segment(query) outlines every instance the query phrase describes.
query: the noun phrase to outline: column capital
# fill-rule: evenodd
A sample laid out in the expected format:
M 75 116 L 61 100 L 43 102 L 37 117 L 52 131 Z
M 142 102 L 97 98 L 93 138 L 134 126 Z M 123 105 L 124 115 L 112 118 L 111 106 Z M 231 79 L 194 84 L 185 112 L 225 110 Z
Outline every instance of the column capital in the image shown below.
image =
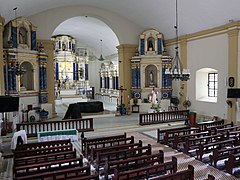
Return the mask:
M 4 26 L 5 19 L 0 15 L 0 26 Z
M 229 37 L 234 36 L 238 36 L 239 31 L 240 30 L 235 28 L 233 29 L 229 29 L 228 32 L 227 32 Z

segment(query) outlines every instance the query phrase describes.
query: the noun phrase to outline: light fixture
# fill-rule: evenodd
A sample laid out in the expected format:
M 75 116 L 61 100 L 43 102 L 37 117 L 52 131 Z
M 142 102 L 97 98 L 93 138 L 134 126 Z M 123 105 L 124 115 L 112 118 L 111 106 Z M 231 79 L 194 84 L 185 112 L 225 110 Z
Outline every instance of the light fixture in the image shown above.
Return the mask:
M 183 69 L 182 66 L 179 55 L 179 47 L 178 43 L 179 39 L 178 34 L 178 11 L 177 0 L 176 1 L 176 25 L 174 26 L 176 33 L 176 43 L 175 52 L 175 56 L 172 62 L 172 68 L 169 68 L 165 70 L 165 74 L 169 79 L 176 80 L 186 81 L 190 79 L 190 73 L 189 69 Z
M 103 58 L 102 51 L 102 39 L 99 41 L 101 42 L 100 46 L 101 54 L 98 60 L 100 61 L 104 61 L 106 59 Z

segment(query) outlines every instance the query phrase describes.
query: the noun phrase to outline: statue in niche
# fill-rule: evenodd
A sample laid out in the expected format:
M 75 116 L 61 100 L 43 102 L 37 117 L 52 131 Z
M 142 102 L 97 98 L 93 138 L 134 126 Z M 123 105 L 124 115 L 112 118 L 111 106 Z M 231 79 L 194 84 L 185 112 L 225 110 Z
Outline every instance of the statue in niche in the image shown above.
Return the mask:
M 154 42 L 154 39 L 153 38 L 149 38 L 148 41 L 148 51 L 154 51 L 154 44 L 153 46 Z
M 154 85 L 154 75 L 152 69 L 149 74 L 149 84 L 150 86 Z
M 24 27 L 20 27 L 19 30 L 19 44 L 27 44 L 27 31 Z

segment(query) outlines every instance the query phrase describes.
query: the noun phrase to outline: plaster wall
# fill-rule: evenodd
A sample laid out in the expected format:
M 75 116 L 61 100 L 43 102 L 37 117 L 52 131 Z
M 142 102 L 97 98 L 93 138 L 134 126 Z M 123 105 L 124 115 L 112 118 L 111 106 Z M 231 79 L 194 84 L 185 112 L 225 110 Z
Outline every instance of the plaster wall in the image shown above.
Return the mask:
M 191 78 L 188 84 L 188 97 L 192 104 L 189 110 L 197 111 L 197 114 L 201 114 L 209 116 L 218 116 L 226 119 L 227 112 L 226 95 L 227 88 L 226 83 L 226 79 L 228 75 L 228 38 L 227 34 L 220 34 L 222 35 L 213 36 L 188 42 L 188 52 L 187 50 L 188 67 L 191 73 Z M 212 102 L 204 102 L 196 100 L 196 71 L 202 68 L 212 68 L 218 70 L 218 97 L 216 103 Z

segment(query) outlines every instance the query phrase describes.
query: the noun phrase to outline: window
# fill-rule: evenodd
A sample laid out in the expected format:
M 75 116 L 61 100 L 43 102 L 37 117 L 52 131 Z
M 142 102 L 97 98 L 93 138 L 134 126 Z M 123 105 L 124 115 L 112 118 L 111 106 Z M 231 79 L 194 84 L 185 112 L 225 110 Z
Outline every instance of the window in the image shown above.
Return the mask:
M 218 73 L 208 73 L 208 97 L 217 97 L 218 83 Z

